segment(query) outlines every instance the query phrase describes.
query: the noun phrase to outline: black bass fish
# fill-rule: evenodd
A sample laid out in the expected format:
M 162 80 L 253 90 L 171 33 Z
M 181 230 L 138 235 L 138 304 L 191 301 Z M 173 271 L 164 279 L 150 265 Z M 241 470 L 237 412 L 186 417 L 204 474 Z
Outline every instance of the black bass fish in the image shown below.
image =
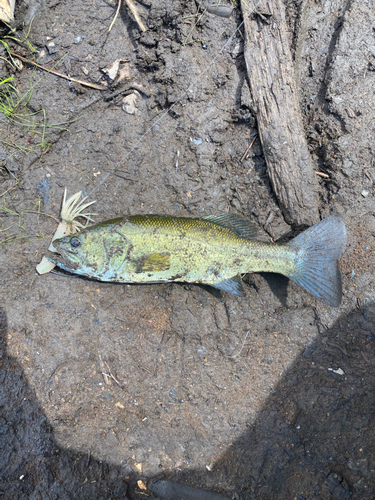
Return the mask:
M 70 272 L 107 282 L 132 283 L 153 283 L 182 282 L 207 284 L 237 296 L 245 296 L 241 274 L 253 272 L 270 272 L 279 273 L 286 276 L 326 304 L 335 307 L 340 305 L 342 296 L 341 277 L 337 261 L 344 251 L 346 243 L 346 232 L 343 220 L 337 216 L 330 216 L 302 233 L 286 244 L 265 243 L 256 240 L 256 230 L 252 224 L 240 217 L 224 213 L 197 219 L 156 215 L 138 215 L 113 219 L 89 227 L 76 234 L 54 240 L 53 244 L 63 260 L 51 260 L 61 268 Z

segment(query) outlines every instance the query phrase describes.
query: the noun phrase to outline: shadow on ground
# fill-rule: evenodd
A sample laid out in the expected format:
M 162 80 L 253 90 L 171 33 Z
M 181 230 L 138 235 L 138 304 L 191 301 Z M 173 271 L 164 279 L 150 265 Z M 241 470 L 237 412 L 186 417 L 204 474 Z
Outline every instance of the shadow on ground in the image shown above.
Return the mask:
M 7 320 L 4 311 L 0 308 L 0 498 L 13 500 L 24 499 L 34 500 L 38 499 L 61 500 L 76 498 L 83 499 L 111 498 L 126 499 L 127 483 L 123 480 L 126 474 L 121 466 L 115 466 L 96 460 L 87 454 L 82 455 L 73 450 L 61 449 L 55 442 L 52 428 L 39 406 L 34 391 L 30 387 L 18 363 L 6 351 Z
M 277 386 L 255 422 L 249 423 L 249 430 L 238 440 L 207 470 L 190 470 L 165 472 L 164 479 L 190 485 L 237 499 L 360 499 L 375 498 L 375 441 L 373 421 L 375 414 L 375 304 L 365 304 L 365 309 L 356 309 L 341 317 L 330 330 L 321 327 L 320 336 L 306 348 Z M 130 469 L 125 465 L 112 465 L 71 450 L 63 449 L 56 445 L 52 428 L 40 408 L 33 391 L 29 386 L 18 363 L 6 351 L 6 316 L 0 309 L 0 496 L 5 499 L 30 498 L 66 499 L 73 498 L 147 498 L 137 490 L 136 476 L 125 476 Z M 195 498 L 176 489 L 167 498 Z
M 374 433 L 375 401 L 375 359 L 374 352 L 375 330 L 375 305 L 368 303 L 364 310 L 355 310 L 341 317 L 330 330 L 322 328 L 319 338 L 307 347 L 275 389 L 255 422 L 249 425 L 249 430 L 224 453 L 210 472 L 206 471 L 183 472 L 173 476 L 175 480 L 192 482 L 206 488 L 214 488 L 230 497 L 248 499 L 323 499 L 375 498 L 375 438 Z

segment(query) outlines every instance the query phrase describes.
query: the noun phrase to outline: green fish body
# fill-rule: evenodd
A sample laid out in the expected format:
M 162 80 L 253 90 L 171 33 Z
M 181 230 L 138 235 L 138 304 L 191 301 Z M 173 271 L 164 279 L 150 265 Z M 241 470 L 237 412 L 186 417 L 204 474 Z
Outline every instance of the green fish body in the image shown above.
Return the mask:
M 241 274 L 252 272 L 273 272 L 283 274 L 311 292 L 316 297 L 329 305 L 338 306 L 341 301 L 341 278 L 337 261 L 343 252 L 346 238 L 344 222 L 339 217 L 331 216 L 306 231 L 287 244 L 279 245 L 255 240 L 256 231 L 250 223 L 237 216 L 226 214 L 220 214 L 199 219 L 154 215 L 138 215 L 114 219 L 91 226 L 74 235 L 64 237 L 52 242 L 64 261 L 53 261 L 60 267 L 71 272 L 106 282 L 133 283 L 149 283 L 182 282 L 207 284 L 238 296 L 244 296 Z

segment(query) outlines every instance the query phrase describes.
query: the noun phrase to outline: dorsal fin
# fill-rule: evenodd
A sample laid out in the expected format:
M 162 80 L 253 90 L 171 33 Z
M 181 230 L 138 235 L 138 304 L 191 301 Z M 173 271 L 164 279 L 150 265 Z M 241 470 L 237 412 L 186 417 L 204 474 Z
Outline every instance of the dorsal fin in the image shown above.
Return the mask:
M 206 216 L 201 219 L 207 221 L 208 221 L 226 228 L 230 229 L 234 232 L 240 237 L 253 239 L 257 237 L 258 231 L 257 227 L 246 219 L 238 215 L 225 213 L 218 213 L 220 214 Z

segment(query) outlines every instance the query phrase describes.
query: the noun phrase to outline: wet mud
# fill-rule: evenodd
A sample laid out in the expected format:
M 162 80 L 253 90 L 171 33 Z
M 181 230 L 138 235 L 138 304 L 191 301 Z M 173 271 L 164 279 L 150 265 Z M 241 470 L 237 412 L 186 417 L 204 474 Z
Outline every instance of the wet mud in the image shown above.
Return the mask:
M 375 301 L 374 284 L 375 216 L 373 160 L 375 13 L 370 1 L 284 2 L 304 130 L 317 178 L 320 218 L 339 213 L 348 230 L 348 246 L 342 260 L 343 300 L 339 309 L 325 306 L 285 278 L 270 274 L 244 275 L 245 298 L 234 297 L 205 286 L 177 284 L 129 285 L 102 283 L 65 274 L 37 276 L 35 270 L 56 228 L 64 187 L 72 194 L 80 190 L 95 200 L 95 221 L 141 213 L 155 213 L 197 217 L 227 211 L 249 218 L 257 224 L 268 240 L 289 239 L 300 230 L 286 224 L 269 181 L 246 73 L 241 29 L 230 39 L 243 17 L 237 3 L 230 18 L 197 13 L 197 3 L 182 1 L 135 1 L 147 30 L 144 34 L 123 5 L 111 31 L 107 33 L 118 3 L 95 0 L 90 2 L 46 1 L 42 4 L 22 1 L 17 15 L 31 24 L 29 40 L 37 50 L 36 62 L 67 75 L 108 89 L 100 91 L 26 65 L 16 72 L 0 58 L 0 80 L 14 75 L 14 83 L 23 94 L 33 86 L 25 113 L 33 113 L 34 122 L 21 125 L 2 114 L 0 153 L 0 349 L 0 495 L 4 498 L 129 498 L 171 498 L 197 490 L 230 499 L 371 499 L 375 494 L 374 388 L 375 384 Z M 121 59 L 123 81 L 110 80 L 108 68 Z M 10 42 L 12 51 L 31 59 L 27 45 Z

